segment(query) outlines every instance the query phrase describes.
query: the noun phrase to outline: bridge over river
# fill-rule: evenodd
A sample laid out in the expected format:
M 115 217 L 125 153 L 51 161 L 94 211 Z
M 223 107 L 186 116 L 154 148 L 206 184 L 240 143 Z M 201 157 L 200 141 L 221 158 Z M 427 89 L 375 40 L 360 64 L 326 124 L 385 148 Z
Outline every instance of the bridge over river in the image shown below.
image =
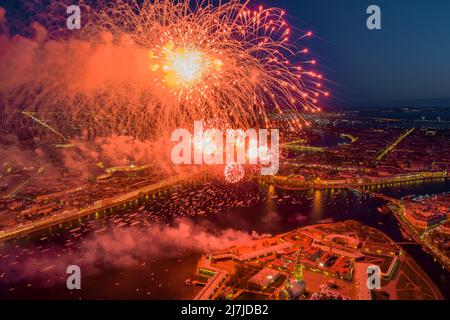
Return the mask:
M 362 193 L 369 194 L 370 196 L 374 197 L 390 202 L 397 204 L 402 204 L 402 202 L 401 200 L 384 194 L 373 192 L 372 191 L 360 188 L 347 188 L 348 190 L 353 191 L 358 193 Z

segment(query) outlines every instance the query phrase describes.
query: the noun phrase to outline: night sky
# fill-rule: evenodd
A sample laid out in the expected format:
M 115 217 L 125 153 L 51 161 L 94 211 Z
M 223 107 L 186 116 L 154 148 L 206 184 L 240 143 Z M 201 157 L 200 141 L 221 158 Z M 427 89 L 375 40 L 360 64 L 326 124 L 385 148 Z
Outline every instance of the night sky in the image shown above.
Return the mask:
M 444 98 L 450 98 L 450 0 L 271 0 L 262 0 L 261 3 L 286 8 L 290 22 L 294 27 L 313 30 L 317 38 L 307 41 L 312 51 L 317 54 L 323 73 L 331 80 L 338 83 L 332 87 L 333 94 L 337 100 L 347 104 L 370 106 L 383 104 L 387 102 Z M 367 14 L 367 6 L 375 4 L 381 8 L 382 30 L 368 30 L 366 26 Z
M 293 28 L 305 31 L 313 30 L 315 38 L 302 41 L 298 43 L 310 48 L 312 53 L 317 54 L 318 68 L 330 82 L 326 85 L 332 93 L 333 98 L 324 106 L 336 104 L 356 106 L 383 106 L 389 103 L 393 105 L 407 101 L 434 99 L 444 100 L 444 106 L 450 107 L 450 0 L 267 0 L 251 0 L 252 5 L 276 6 L 286 9 L 289 21 Z M 367 14 L 367 6 L 375 4 L 381 8 L 382 30 L 368 30 L 366 26 Z M 18 0 L 0 0 L 0 4 L 17 14 L 27 16 L 17 5 Z

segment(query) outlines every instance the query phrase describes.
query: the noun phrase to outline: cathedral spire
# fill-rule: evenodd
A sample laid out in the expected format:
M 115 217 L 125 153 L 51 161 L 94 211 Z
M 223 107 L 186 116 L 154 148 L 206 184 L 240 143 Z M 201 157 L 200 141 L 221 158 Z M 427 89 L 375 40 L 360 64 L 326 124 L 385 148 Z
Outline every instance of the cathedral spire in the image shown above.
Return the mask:
M 296 254 L 296 260 L 294 272 L 294 277 L 295 281 L 299 282 L 304 280 L 303 271 L 303 266 L 300 260 L 300 238 L 298 233 L 298 242 L 297 244 L 298 246 Z

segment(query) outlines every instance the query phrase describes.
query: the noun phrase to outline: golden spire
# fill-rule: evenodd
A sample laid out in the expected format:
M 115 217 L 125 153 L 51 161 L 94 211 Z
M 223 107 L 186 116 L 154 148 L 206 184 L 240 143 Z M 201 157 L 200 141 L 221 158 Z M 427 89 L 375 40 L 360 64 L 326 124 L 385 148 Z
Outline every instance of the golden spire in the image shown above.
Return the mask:
M 300 240 L 299 233 L 300 229 L 298 229 L 298 236 L 297 234 L 298 240 L 298 246 L 296 254 L 296 260 L 294 272 L 294 277 L 295 281 L 299 282 L 304 280 L 303 271 L 303 266 L 300 260 Z

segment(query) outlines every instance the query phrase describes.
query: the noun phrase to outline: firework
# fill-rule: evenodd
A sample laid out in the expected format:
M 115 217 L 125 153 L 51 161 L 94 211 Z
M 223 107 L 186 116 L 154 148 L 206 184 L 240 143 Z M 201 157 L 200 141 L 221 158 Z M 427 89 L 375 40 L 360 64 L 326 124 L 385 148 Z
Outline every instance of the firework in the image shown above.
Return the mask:
M 245 171 L 242 165 L 233 163 L 227 165 L 224 170 L 224 175 L 226 183 L 235 184 L 239 182 L 244 178 L 245 172 Z
M 15 101 L 6 105 L 5 110 L 18 110 L 45 114 L 48 121 L 64 136 L 69 135 L 67 128 L 82 127 L 88 129 L 92 136 L 122 134 L 147 139 L 164 131 L 191 124 L 198 119 L 218 128 L 246 128 L 254 126 L 269 126 L 268 110 L 275 110 L 279 113 L 301 110 L 316 111 L 320 96 L 329 95 L 321 87 L 322 76 L 310 69 L 316 62 L 305 57 L 309 50 L 293 46 L 289 39 L 292 32 L 281 9 L 260 7 L 252 11 L 248 1 L 232 0 L 228 1 L 152 0 L 124 2 L 99 2 L 95 6 L 83 8 L 83 27 L 76 40 L 72 33 L 69 40 L 49 28 L 49 35 L 55 42 L 42 44 L 37 48 L 42 66 L 32 66 L 29 74 L 37 74 L 19 85 L 9 87 L 3 94 L 5 101 Z M 45 59 L 44 51 L 64 47 L 63 59 Z M 293 116 L 288 123 L 293 128 L 301 128 L 303 120 Z M 302 38 L 312 36 L 311 32 L 305 32 Z M 45 21 L 52 21 L 52 16 L 46 16 Z M 60 114 L 69 115 L 67 119 Z
M 66 140 L 67 139 L 56 130 L 44 122 L 39 119 L 34 115 L 32 113 L 26 112 L 22 112 L 22 114 L 34 120 L 34 121 L 47 129 L 52 132 L 60 138 L 64 140 Z

